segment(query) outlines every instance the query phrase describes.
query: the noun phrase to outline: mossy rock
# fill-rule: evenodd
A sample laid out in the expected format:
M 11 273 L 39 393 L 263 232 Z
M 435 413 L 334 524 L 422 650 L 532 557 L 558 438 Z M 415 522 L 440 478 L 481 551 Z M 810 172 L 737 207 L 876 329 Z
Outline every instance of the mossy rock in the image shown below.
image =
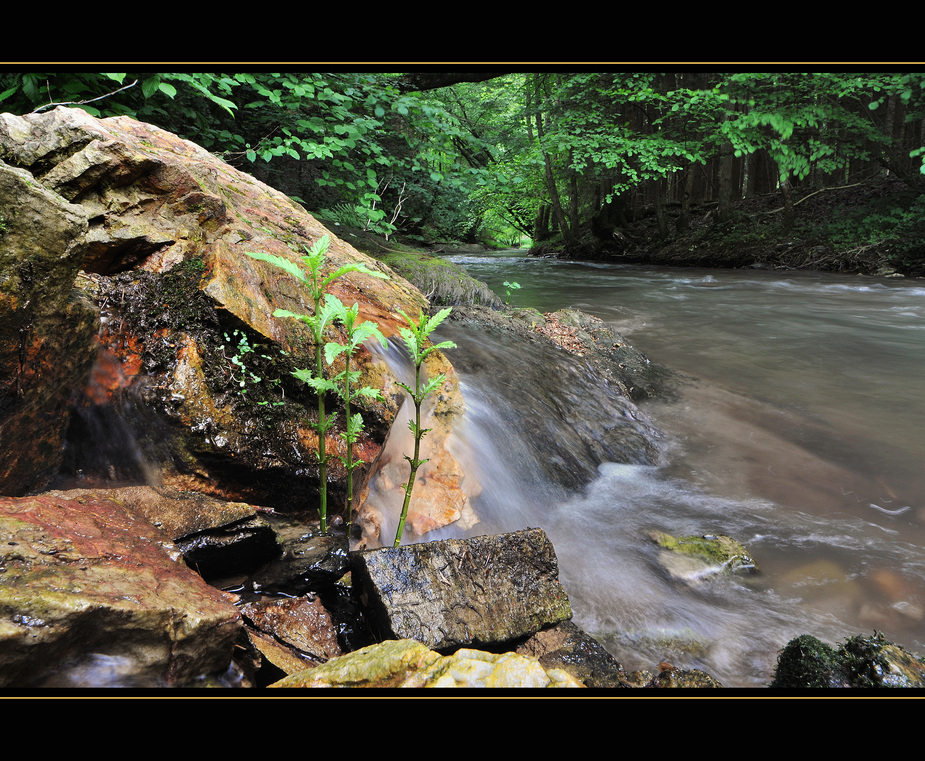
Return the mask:
M 879 632 L 870 637 L 858 636 L 849 638 L 838 648 L 831 647 L 810 635 L 802 635 L 790 641 L 780 652 L 774 679 L 769 686 L 775 688 L 871 688 L 894 687 L 919 688 L 925 686 L 925 663 L 899 646 L 889 641 Z
M 415 286 L 427 297 L 432 307 L 441 306 L 482 305 L 497 308 L 502 307 L 502 301 L 486 284 L 472 277 L 461 267 L 445 259 L 422 252 L 394 250 L 373 255 Z
M 787 644 L 780 653 L 774 679 L 769 686 L 773 688 L 820 688 L 847 687 L 849 684 L 835 649 L 810 635 L 801 635 Z
M 737 541 L 725 535 L 708 535 L 675 537 L 664 532 L 652 531 L 649 536 L 663 549 L 659 559 L 665 568 L 673 577 L 689 583 L 695 583 L 709 577 L 724 573 L 737 572 L 757 572 L 757 565 L 745 548 Z

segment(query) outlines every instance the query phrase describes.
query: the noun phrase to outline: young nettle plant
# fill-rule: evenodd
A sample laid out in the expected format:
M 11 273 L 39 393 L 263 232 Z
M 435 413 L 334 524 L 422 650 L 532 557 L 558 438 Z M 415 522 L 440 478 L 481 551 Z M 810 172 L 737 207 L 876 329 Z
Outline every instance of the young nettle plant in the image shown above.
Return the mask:
M 341 435 L 346 444 L 346 456 L 341 457 L 347 476 L 347 532 L 349 538 L 353 511 L 353 470 L 364 462 L 354 457 L 353 447 L 364 427 L 361 413 L 352 411 L 352 405 L 359 398 L 382 399 L 379 389 L 356 385 L 361 375 L 359 370 L 351 369 L 351 361 L 357 350 L 368 340 L 375 339 L 385 348 L 387 343 L 377 324 L 371 321 L 358 322 L 359 305 L 355 303 L 349 309 L 334 295 L 326 294 L 324 309 L 329 309 L 335 318 L 343 324 L 346 332 L 346 343 L 332 342 L 325 344 L 325 359 L 330 366 L 342 353 L 345 359 L 345 369 L 331 379 L 344 403 L 346 421 L 344 431 Z
M 421 310 L 417 323 L 401 310 L 399 312 L 410 325 L 399 330 L 408 349 L 415 367 L 415 385 L 414 389 L 402 383 L 398 383 L 409 395 L 415 405 L 415 418 L 409 421 L 409 427 L 414 437 L 414 445 L 413 456 L 404 455 L 411 467 L 409 478 L 405 486 L 405 494 L 401 513 L 393 546 L 397 548 L 400 544 L 417 473 L 420 467 L 426 463 L 426 459 L 420 459 L 420 442 L 430 429 L 422 428 L 421 421 L 422 403 L 426 397 L 445 382 L 445 374 L 439 374 L 422 383 L 422 366 L 429 355 L 437 350 L 456 348 L 455 342 L 445 341 L 427 346 L 429 336 L 446 318 L 451 313 L 451 308 L 446 308 L 428 319 Z
M 519 283 L 512 281 L 504 281 L 503 285 L 506 289 L 506 294 L 505 305 L 509 304 L 511 294 L 514 290 L 518 290 L 522 287 Z
M 350 272 L 358 272 L 384 279 L 389 278 L 385 274 L 371 269 L 360 263 L 349 263 L 326 275 L 323 271 L 330 242 L 329 236 L 323 236 L 310 247 L 303 247 L 306 253 L 301 257 L 306 269 L 289 259 L 276 255 L 260 252 L 246 252 L 249 257 L 269 263 L 290 274 L 307 288 L 313 304 L 313 314 L 307 315 L 280 309 L 274 310 L 274 316 L 298 319 L 310 328 L 316 348 L 314 370 L 302 369 L 294 371 L 293 375 L 313 388 L 318 398 L 318 418 L 313 427 L 318 435 L 317 453 L 319 462 L 319 512 L 321 532 L 327 532 L 327 465 L 329 458 L 326 450 L 325 437 L 333 426 L 334 416 L 328 416 L 324 397 L 329 393 L 339 393 L 339 386 L 333 379 L 325 378 L 323 355 L 326 351 L 325 333 L 334 320 L 338 319 L 338 307 L 324 297 L 336 298 L 325 292 L 333 281 Z

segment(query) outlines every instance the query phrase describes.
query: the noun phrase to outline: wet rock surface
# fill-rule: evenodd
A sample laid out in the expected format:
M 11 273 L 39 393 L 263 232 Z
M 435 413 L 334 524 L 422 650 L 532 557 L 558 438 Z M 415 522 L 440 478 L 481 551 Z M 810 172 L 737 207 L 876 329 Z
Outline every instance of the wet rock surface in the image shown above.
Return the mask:
M 45 485 L 60 467 L 73 393 L 86 382 L 96 355 L 97 309 L 74 286 L 84 256 L 80 242 L 88 227 L 87 212 L 70 204 L 54 192 L 35 181 L 27 171 L 3 164 L 4 152 L 0 146 L 0 493 L 21 496 Z
M 77 501 L 105 500 L 118 502 L 168 535 L 183 555 L 187 564 L 208 579 L 250 570 L 277 555 L 279 551 L 275 533 L 257 508 L 247 503 L 222 501 L 197 492 L 181 490 L 171 487 L 136 486 L 107 489 L 80 489 L 46 492 L 48 496 Z
M 846 639 L 839 647 L 833 647 L 810 635 L 802 635 L 790 641 L 781 651 L 770 687 L 775 689 L 890 688 L 922 688 L 925 684 L 925 662 L 888 640 L 876 631 L 872 636 L 857 636 Z
M 568 597 L 558 578 L 558 565 L 553 547 L 542 530 L 533 529 L 504 535 L 476 537 L 468 540 L 448 540 L 354 553 L 353 580 L 357 593 L 368 611 L 369 625 L 379 639 L 413 638 L 435 649 L 469 646 L 501 645 L 572 617 Z
M 541 453 L 536 462 L 551 482 L 567 489 L 581 488 L 595 477 L 598 465 L 605 462 L 652 464 L 659 459 L 660 432 L 632 400 L 628 386 L 650 389 L 645 394 L 667 393 L 671 385 L 671 374 L 652 365 L 648 381 L 621 379 L 620 361 L 604 344 L 600 347 L 575 331 L 584 349 L 582 355 L 558 345 L 534 328 L 547 326 L 547 318 L 534 310 L 518 310 L 510 318 L 482 308 L 470 307 L 455 310 L 440 331 L 440 340 L 453 340 L 458 346 L 452 357 L 456 370 L 490 392 L 505 426 L 520 434 L 519 439 L 530 443 L 530 450 Z M 504 453 L 513 468 L 530 454 L 518 450 L 516 441 Z M 640 358 L 638 367 L 651 367 Z
M 226 670 L 231 660 L 233 643 L 241 627 L 240 614 L 229 598 L 205 582 L 186 566 L 170 537 L 117 501 L 87 497 L 72 499 L 49 495 L 19 498 L 0 498 L 0 534 L 6 538 L 0 547 L 0 686 L 41 686 L 69 669 L 77 669 L 99 658 L 123 664 L 128 685 L 177 686 L 205 673 Z

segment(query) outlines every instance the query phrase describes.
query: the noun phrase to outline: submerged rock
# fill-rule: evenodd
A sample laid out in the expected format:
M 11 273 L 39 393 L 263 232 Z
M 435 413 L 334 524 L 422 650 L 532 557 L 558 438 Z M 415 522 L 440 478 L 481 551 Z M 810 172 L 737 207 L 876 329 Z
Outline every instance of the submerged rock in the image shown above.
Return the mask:
M 649 536 L 663 549 L 659 557 L 660 561 L 672 577 L 690 583 L 697 583 L 707 578 L 724 573 L 741 571 L 752 572 L 757 570 L 756 564 L 743 546 L 733 539 L 724 535 L 713 535 L 674 537 L 663 532 L 653 531 Z
M 415 640 L 390 640 L 335 659 L 322 666 L 302 672 L 270 685 L 274 688 L 341 687 L 394 688 L 579 688 L 584 685 L 561 669 L 546 670 L 533 658 L 513 653 L 496 654 L 470 649 L 462 649 L 449 656 L 442 656 Z
M 545 533 L 538 528 L 503 535 L 475 537 L 467 540 L 448 540 L 352 553 L 355 563 L 353 578 L 354 587 L 368 612 L 370 625 L 380 639 L 415 639 L 434 649 L 502 644 L 532 634 L 544 628 L 570 619 L 572 614 L 567 594 L 558 579 L 558 564 L 554 549 Z

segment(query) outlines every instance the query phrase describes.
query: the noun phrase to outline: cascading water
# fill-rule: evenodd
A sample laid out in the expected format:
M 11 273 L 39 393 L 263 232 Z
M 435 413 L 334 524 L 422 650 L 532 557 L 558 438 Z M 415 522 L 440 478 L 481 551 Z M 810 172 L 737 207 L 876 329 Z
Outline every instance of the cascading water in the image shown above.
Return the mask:
M 448 323 L 437 336 L 460 344 L 449 356 L 460 375 L 467 413 L 457 444 L 468 450 L 483 491 L 471 501 L 480 520 L 473 534 L 541 526 L 553 540 L 578 624 L 598 638 L 628 669 L 651 668 L 661 660 L 708 671 L 729 687 L 763 686 L 770 681 L 778 652 L 794 636 L 808 632 L 832 643 L 877 629 L 911 650 L 921 652 L 925 641 L 925 511 L 920 503 L 923 407 L 922 347 L 925 340 L 925 290 L 913 284 L 871 278 L 743 272 L 672 271 L 536 260 L 510 254 L 491 258 L 453 257 L 501 293 L 503 280 L 518 280 L 520 303 L 550 311 L 571 305 L 614 323 L 656 361 L 695 375 L 676 401 L 647 402 L 637 417 L 629 406 L 619 415 L 631 442 L 650 436 L 649 416 L 668 434 L 660 457 L 629 456 L 644 449 L 599 441 L 587 430 L 579 447 L 565 445 L 586 415 L 600 415 L 591 398 L 609 393 L 599 379 L 582 377 L 581 364 L 558 368 L 535 346 L 516 345 Z M 671 579 L 659 562 L 657 546 L 647 538 L 652 529 L 675 534 L 727 534 L 744 543 L 757 562 L 759 574 L 717 578 L 693 586 Z M 530 373 L 557 381 L 561 391 L 537 393 L 525 380 Z M 589 469 L 587 478 L 562 478 Z

